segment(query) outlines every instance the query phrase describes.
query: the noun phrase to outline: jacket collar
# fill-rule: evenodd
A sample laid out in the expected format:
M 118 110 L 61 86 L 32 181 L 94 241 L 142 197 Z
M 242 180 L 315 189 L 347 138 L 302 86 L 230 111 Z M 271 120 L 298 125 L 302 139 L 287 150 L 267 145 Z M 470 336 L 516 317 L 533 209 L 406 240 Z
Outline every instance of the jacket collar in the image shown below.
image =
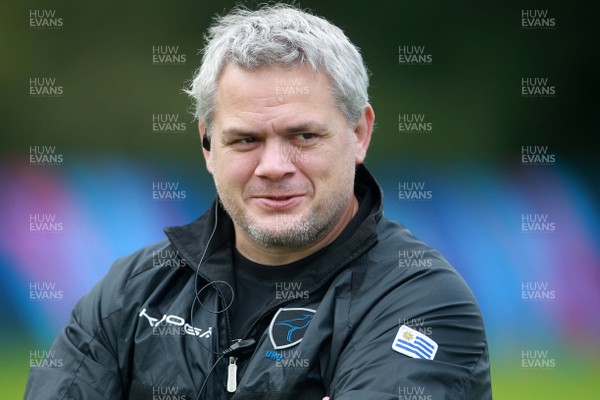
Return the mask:
M 232 281 L 231 243 L 234 237 L 233 222 L 216 198 L 209 210 L 199 218 L 190 224 L 165 229 L 165 233 L 180 255 L 186 262 L 195 271 L 209 281 Z M 375 179 L 365 166 L 361 164 L 356 168 L 355 185 L 355 192 L 364 191 L 363 196 L 369 193 L 373 205 L 368 215 L 344 243 L 335 240 L 315 263 L 314 267 L 306 268 L 302 278 L 307 281 L 306 289 L 312 291 L 333 276 L 348 263 L 362 254 L 377 242 L 377 224 L 382 215 L 382 191 Z

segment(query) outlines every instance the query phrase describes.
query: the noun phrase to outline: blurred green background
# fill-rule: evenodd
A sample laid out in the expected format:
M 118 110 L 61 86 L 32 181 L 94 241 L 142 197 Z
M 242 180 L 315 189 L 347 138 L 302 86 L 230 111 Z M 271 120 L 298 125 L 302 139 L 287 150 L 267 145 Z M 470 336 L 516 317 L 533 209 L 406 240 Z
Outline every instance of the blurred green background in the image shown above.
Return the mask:
M 515 177 L 536 180 L 545 173 L 521 171 L 521 146 L 547 146 L 557 159 L 556 169 L 569 172 L 567 182 L 576 182 L 586 203 L 594 206 L 580 217 L 597 220 L 598 180 L 598 148 L 593 139 L 598 133 L 599 95 L 597 15 L 584 2 L 532 1 L 523 2 L 343 1 L 309 1 L 298 3 L 337 24 L 360 49 L 372 75 L 370 94 L 377 118 L 376 130 L 367 161 L 392 188 L 408 168 L 427 176 L 448 172 L 457 186 L 465 182 L 464 170 L 485 179 L 504 179 L 509 187 Z M 53 145 L 70 160 L 69 173 L 55 172 L 60 176 L 76 176 L 83 169 L 102 171 L 114 161 L 115 169 L 127 175 L 127 166 L 141 165 L 141 169 L 184 171 L 189 182 L 202 182 L 197 201 L 167 223 L 201 212 L 212 195 L 209 178 L 204 169 L 189 100 L 182 91 L 199 65 L 203 34 L 215 13 L 227 11 L 235 2 L 228 1 L 56 2 L 33 1 L 4 3 L 0 8 L 0 75 L 2 114 L 1 154 L 5 184 L 23 168 L 32 145 Z M 494 399 L 598 399 L 598 323 L 585 322 L 596 330 L 572 335 L 573 346 L 562 345 L 563 337 L 546 332 L 568 322 L 569 309 L 532 311 L 559 316 L 546 325 L 543 343 L 561 342 L 554 355 L 561 360 L 556 369 L 527 371 L 520 368 L 520 352 L 528 341 L 520 340 L 524 331 L 510 314 L 496 314 L 497 288 L 470 282 L 482 304 L 490 338 Z M 28 353 L 32 347 L 47 347 L 64 321 L 48 323 L 42 335 L 15 321 L 10 302 L 1 307 L 0 399 L 22 398 L 28 370 Z M 551 98 L 522 98 L 521 79 L 527 77 L 547 78 L 558 94 Z M 52 77 L 65 91 L 59 98 L 32 98 L 29 94 L 30 77 Z M 434 130 L 428 134 L 403 134 L 398 131 L 398 116 L 402 113 L 423 114 Z M 152 115 L 175 114 L 187 125 L 184 133 L 168 136 L 152 131 Z M 525 9 L 546 10 L 556 22 L 555 29 L 522 29 L 521 12 Z M 431 65 L 398 65 L 398 47 L 405 45 L 423 46 L 432 57 Z M 31 10 L 52 10 L 64 21 L 60 29 L 31 29 L 29 22 Z M 187 59 L 180 65 L 155 65 L 152 60 L 152 48 L 173 45 Z M 13 255 L 3 255 L 3 287 L 9 288 Z M 598 258 L 587 258 L 591 286 L 598 283 Z M 8 185 L 1 189 L 4 205 L 20 201 Z M 89 276 L 77 293 L 81 294 L 102 274 L 100 270 Z M 445 212 L 417 209 L 411 204 L 398 213 L 414 211 L 412 215 Z M 597 234 L 585 238 L 598 250 Z M 592 303 L 587 311 L 598 312 L 598 304 Z M 59 306 L 69 311 L 73 300 Z M 4 235 L 10 235 L 10 226 L 4 225 Z
M 305 1 L 300 4 L 327 18 L 342 28 L 360 48 L 372 74 L 370 95 L 377 114 L 379 135 L 371 150 L 372 157 L 393 159 L 416 157 L 440 164 L 476 157 L 512 163 L 523 144 L 540 143 L 559 149 L 563 159 L 579 160 L 594 153 L 590 147 L 593 123 L 598 117 L 597 35 L 593 35 L 594 17 L 584 5 L 542 2 L 503 3 L 457 2 L 377 1 L 367 3 L 355 1 Z M 183 112 L 190 104 L 181 90 L 199 64 L 203 34 L 214 14 L 229 9 L 234 1 L 160 1 L 92 4 L 70 1 L 53 3 L 35 1 L 2 5 L 2 94 L 5 132 L 12 132 L 2 138 L 4 152 L 20 152 L 32 142 L 43 142 L 49 138 L 66 151 L 80 152 L 177 153 L 184 158 L 197 158 L 196 148 L 176 142 L 167 143 L 158 135 L 151 136 L 144 129 L 152 112 Z M 27 95 L 29 77 L 55 77 L 65 88 L 65 95 L 58 101 L 33 101 Z M 427 113 L 439 134 L 433 135 L 397 135 L 399 112 Z M 522 77 L 547 77 L 557 88 L 557 98 L 534 101 L 519 96 Z M 556 21 L 556 30 L 527 30 L 521 28 L 521 9 L 547 10 Z M 398 66 L 398 48 L 401 44 L 425 46 L 425 52 L 434 56 L 430 66 Z M 53 30 L 29 29 L 29 10 L 53 10 L 64 19 L 64 28 Z M 152 63 L 152 47 L 175 44 L 188 60 L 181 66 L 157 66 Z

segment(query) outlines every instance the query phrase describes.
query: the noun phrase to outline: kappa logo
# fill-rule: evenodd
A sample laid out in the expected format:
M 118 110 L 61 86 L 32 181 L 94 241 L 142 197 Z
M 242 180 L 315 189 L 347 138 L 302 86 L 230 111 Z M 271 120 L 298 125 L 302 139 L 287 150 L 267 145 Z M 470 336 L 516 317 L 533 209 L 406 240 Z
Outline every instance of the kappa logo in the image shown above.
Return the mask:
M 269 337 L 275 350 L 285 349 L 296 345 L 300 343 L 316 312 L 315 310 L 304 308 L 280 308 L 276 313 L 269 327 Z
M 165 335 L 184 334 L 206 338 L 210 338 L 212 334 L 212 327 L 209 327 L 207 331 L 203 332 L 201 328 L 194 327 L 189 324 L 181 317 L 174 315 L 168 315 L 164 314 L 160 320 L 147 314 L 146 308 L 143 308 L 138 315 L 139 318 L 144 317 L 148 320 L 149 325 L 154 329 L 154 332 L 160 335 Z M 170 329 L 170 326 L 174 328 Z

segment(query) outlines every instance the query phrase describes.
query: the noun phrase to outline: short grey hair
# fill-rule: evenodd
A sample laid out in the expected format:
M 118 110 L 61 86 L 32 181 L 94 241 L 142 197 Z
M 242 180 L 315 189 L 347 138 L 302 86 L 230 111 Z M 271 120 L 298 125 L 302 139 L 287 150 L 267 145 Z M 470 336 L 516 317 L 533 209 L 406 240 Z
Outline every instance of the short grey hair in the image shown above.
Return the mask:
M 229 63 L 250 71 L 269 66 L 301 66 L 308 64 L 316 74 L 321 71 L 329 77 L 332 95 L 337 105 L 350 125 L 354 126 L 363 113 L 368 101 L 369 76 L 359 50 L 346 36 L 341 29 L 324 19 L 290 5 L 289 4 L 263 5 L 259 10 L 252 10 L 239 6 L 226 15 L 216 17 L 205 38 L 206 43 L 203 51 L 202 64 L 196 72 L 190 87 L 186 92 L 193 98 L 195 107 L 194 115 L 210 130 L 213 120 L 219 79 L 225 66 Z

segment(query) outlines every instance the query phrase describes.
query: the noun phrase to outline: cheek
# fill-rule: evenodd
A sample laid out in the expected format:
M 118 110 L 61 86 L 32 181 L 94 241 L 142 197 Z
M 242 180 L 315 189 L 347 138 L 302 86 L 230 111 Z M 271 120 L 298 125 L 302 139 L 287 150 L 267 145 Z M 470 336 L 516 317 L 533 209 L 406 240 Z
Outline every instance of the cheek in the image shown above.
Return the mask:
M 256 164 L 250 157 L 229 157 L 226 155 L 220 155 L 220 156 L 213 158 L 213 173 L 226 190 L 233 187 L 243 186 L 250 178 L 253 174 Z
M 331 149 L 324 149 L 318 152 L 307 154 L 305 158 L 299 160 L 295 163 L 299 176 L 304 180 L 309 181 L 313 191 L 315 194 L 326 193 L 333 191 L 337 191 L 337 187 L 346 165 L 346 161 L 341 159 L 339 154 Z
M 310 156 L 303 168 L 308 170 L 319 171 L 321 176 L 334 179 L 341 174 L 345 173 L 346 170 L 354 168 L 354 150 L 352 141 L 348 139 L 338 142 L 321 150 L 320 152 Z

